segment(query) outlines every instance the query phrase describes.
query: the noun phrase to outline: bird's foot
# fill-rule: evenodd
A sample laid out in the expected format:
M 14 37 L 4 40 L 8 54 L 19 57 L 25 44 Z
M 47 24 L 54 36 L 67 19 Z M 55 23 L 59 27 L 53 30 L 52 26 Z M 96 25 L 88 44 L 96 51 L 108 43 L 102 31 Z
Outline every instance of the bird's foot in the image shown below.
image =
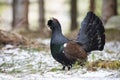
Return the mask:
M 72 68 L 69 66 L 67 66 L 68 70 L 70 70 Z
M 63 65 L 62 71 L 63 69 L 64 71 L 66 67 L 67 67 L 69 71 L 72 67 L 72 65 L 68 65 L 68 66 Z

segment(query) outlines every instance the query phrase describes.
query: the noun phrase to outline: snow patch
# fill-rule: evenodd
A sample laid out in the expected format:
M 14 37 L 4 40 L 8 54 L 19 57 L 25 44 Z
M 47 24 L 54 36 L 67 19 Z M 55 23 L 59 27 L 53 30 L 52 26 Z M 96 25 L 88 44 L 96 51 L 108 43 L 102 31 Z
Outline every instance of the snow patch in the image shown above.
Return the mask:
M 75 69 L 73 68 L 69 71 L 63 71 L 61 70 L 62 66 L 57 62 L 53 59 L 50 53 L 51 52 L 39 51 L 35 51 L 31 49 L 25 49 L 15 48 L 15 47 L 11 45 L 7 45 L 1 50 L 0 51 L 0 80 L 57 80 L 55 79 L 60 80 L 120 80 L 120 70 L 105 70 L 101 69 L 97 71 L 93 72 L 92 71 L 88 71 L 84 68 Z M 120 60 L 120 42 L 108 42 L 110 43 L 106 43 L 105 48 L 104 50 L 100 52 L 101 51 L 97 51 L 91 52 L 93 53 L 89 55 L 88 60 L 91 61 L 100 59 L 107 60 Z M 46 44 L 47 45 L 49 45 L 49 40 L 46 40 L 42 42 Z M 52 71 L 53 68 L 57 69 L 55 70 L 57 71 Z M 94 59 L 93 57 L 94 54 Z

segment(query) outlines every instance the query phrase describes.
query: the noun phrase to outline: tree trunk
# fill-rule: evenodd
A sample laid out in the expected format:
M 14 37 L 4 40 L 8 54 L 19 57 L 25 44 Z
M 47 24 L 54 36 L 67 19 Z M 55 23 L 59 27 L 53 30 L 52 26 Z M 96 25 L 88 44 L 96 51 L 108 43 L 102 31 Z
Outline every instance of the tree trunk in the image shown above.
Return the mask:
M 13 0 L 13 22 L 12 23 L 13 29 L 16 28 L 21 28 L 28 29 L 28 9 L 29 1 L 27 0 Z
M 117 0 L 103 0 L 102 14 L 102 19 L 104 24 L 107 22 L 109 18 L 115 15 L 117 15 Z
M 90 0 L 90 6 L 89 7 L 90 11 L 94 12 L 95 8 L 95 0 Z
M 45 27 L 45 14 L 44 16 L 45 12 L 44 5 L 44 0 L 39 0 L 39 27 L 40 31 L 44 31 L 43 30 Z
M 71 0 L 71 13 L 70 11 L 71 15 L 71 26 L 70 30 L 72 31 L 76 29 L 77 29 L 77 0 Z
M 45 0 L 38 0 L 39 2 L 39 28 L 38 32 L 39 30 L 41 34 L 47 37 L 50 36 L 50 31 L 46 28 L 45 23 L 45 11 L 44 4 Z

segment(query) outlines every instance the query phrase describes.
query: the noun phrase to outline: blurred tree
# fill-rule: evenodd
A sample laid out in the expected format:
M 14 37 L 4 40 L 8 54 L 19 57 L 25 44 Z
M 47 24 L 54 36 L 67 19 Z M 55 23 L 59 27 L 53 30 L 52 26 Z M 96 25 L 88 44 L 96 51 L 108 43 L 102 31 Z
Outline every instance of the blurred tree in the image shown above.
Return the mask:
M 115 15 L 117 15 L 117 0 L 103 0 L 102 13 L 102 18 L 104 25 L 106 23 L 109 18 Z
M 39 30 L 37 30 L 41 32 L 39 33 L 45 37 L 49 37 L 50 35 L 50 31 L 48 31 L 47 27 L 45 25 L 45 7 L 44 6 L 45 0 L 38 0 L 39 2 Z
M 45 27 L 45 15 L 43 14 L 45 14 L 44 1 L 45 0 L 38 0 L 39 2 L 39 27 L 40 31 L 44 31 L 43 30 Z
M 71 2 L 71 13 L 70 11 L 71 15 L 71 26 L 70 30 L 72 31 L 76 29 L 77 29 L 77 0 L 71 0 L 70 4 Z
M 18 28 L 28 29 L 28 10 L 29 0 L 13 0 L 13 6 L 12 4 L 13 10 L 13 20 L 12 24 L 13 28 L 17 28 L 20 29 Z
M 90 6 L 89 7 L 90 11 L 94 12 L 95 10 L 95 0 L 90 0 Z

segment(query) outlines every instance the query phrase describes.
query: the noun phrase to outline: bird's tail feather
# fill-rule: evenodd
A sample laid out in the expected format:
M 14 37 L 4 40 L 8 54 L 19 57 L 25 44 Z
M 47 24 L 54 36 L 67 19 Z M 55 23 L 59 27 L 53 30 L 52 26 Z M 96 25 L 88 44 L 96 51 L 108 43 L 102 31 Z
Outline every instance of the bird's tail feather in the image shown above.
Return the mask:
M 87 15 L 83 21 L 81 25 L 81 28 L 78 35 L 77 40 L 78 42 L 82 44 L 83 48 L 88 52 L 95 50 L 103 50 L 105 42 L 105 36 L 104 31 L 105 33 L 104 27 L 101 20 L 92 12 L 88 12 Z

